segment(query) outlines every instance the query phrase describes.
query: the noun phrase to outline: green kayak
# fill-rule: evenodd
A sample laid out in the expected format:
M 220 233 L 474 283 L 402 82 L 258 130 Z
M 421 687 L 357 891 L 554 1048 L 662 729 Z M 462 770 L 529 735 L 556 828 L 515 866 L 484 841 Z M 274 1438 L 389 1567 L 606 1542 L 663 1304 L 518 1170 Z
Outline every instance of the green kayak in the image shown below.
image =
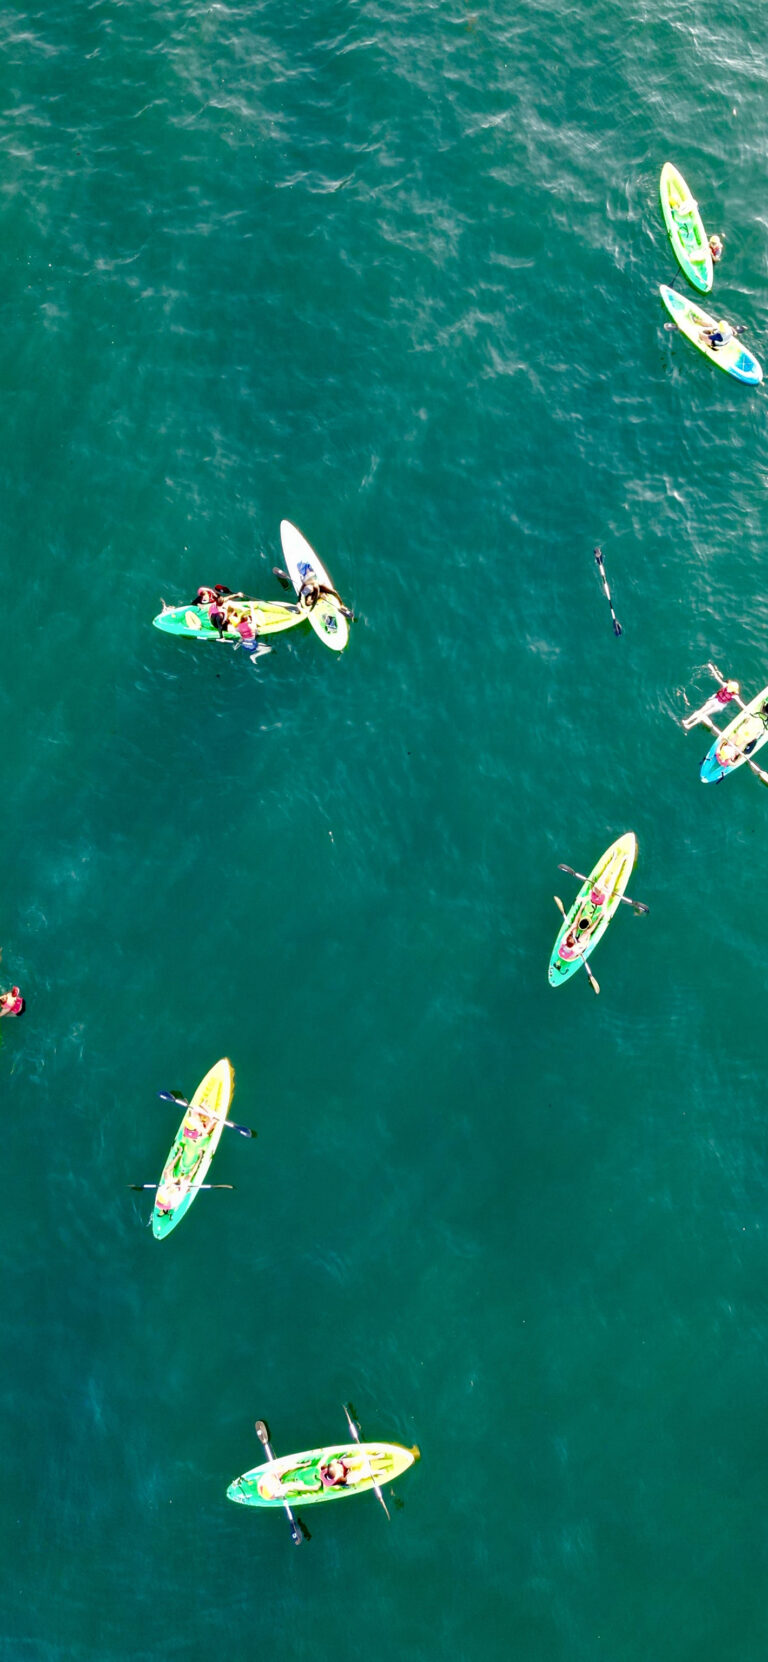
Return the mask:
M 200 1186 L 204 1180 L 221 1136 L 230 1105 L 234 1084 L 234 1073 L 228 1058 L 223 1058 L 212 1067 L 198 1086 L 188 1106 L 165 1164 L 157 1190 L 152 1221 L 154 1238 L 162 1239 L 176 1227 L 194 1200 Z
M 698 208 L 682 176 L 672 163 L 666 162 L 662 169 L 660 183 L 660 196 L 663 215 L 674 253 L 682 270 L 691 283 L 702 292 L 710 292 L 713 281 L 713 266 L 712 255 Z
M 633 832 L 628 832 L 619 838 L 606 850 L 583 883 L 560 929 L 551 955 L 548 972 L 549 984 L 556 987 L 562 984 L 580 969 L 603 935 L 619 906 L 637 857 L 637 843 Z
M 326 1447 L 271 1460 L 235 1479 L 228 1487 L 227 1497 L 234 1502 L 259 1507 L 285 1507 L 293 1503 L 303 1506 L 334 1500 L 369 1491 L 396 1478 L 419 1458 L 419 1449 L 384 1443 L 355 1443 Z
M 222 638 L 211 623 L 207 606 L 195 605 L 164 607 L 162 612 L 153 619 L 154 626 L 167 633 L 206 640 L 224 640 L 235 644 L 240 638 L 235 625 L 245 616 L 257 634 L 264 635 L 280 632 L 291 628 L 304 621 L 307 615 L 306 610 L 296 604 L 262 601 L 251 599 L 234 601 L 226 598 L 220 603 L 229 627 Z

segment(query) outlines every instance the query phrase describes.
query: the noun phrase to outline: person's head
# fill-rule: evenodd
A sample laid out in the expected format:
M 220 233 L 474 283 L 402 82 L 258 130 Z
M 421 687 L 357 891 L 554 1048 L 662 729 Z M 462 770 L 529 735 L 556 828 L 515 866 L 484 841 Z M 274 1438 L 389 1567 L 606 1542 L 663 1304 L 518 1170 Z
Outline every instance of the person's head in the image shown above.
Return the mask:
M 343 1480 L 346 1474 L 346 1468 L 341 1460 L 336 1459 L 329 1462 L 326 1469 L 329 1477 L 335 1482 Z
M 724 740 L 718 747 L 716 754 L 718 761 L 723 765 L 729 765 L 735 760 L 738 753 L 737 748 L 731 740 Z
M 725 682 L 726 690 L 734 694 L 739 693 L 740 685 L 736 680 L 729 680 Z

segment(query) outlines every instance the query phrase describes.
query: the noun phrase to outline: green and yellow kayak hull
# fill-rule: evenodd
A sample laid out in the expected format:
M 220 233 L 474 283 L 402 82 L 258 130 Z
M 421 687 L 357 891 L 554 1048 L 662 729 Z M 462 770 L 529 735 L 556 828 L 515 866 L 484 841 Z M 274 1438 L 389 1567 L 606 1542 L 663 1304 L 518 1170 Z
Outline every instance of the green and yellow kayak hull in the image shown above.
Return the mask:
M 549 964 L 548 978 L 551 986 L 559 986 L 569 979 L 583 964 L 602 937 L 620 904 L 637 857 L 637 843 L 634 833 L 630 832 L 618 838 L 602 855 L 583 884 L 558 934 Z M 577 930 L 579 951 L 566 946 L 566 940 L 572 929 Z M 592 899 L 594 890 L 605 897 L 600 903 Z
M 685 180 L 672 163 L 666 162 L 662 169 L 660 183 L 660 196 L 663 215 L 674 253 L 684 274 L 696 288 L 705 293 L 711 291 L 713 280 L 713 264 L 711 252 L 697 204 L 692 198 Z
M 419 1458 L 419 1449 L 384 1443 L 353 1443 L 330 1446 L 284 1457 L 262 1464 L 234 1480 L 227 1489 L 227 1497 L 236 1503 L 261 1507 L 282 1507 L 295 1504 L 303 1506 L 340 1499 L 372 1490 L 375 1484 L 382 1486 L 397 1478 Z M 340 1487 L 324 1487 L 320 1469 L 330 1461 L 343 1461 L 347 1469 L 345 1485 Z
M 718 367 L 742 382 L 753 385 L 759 384 L 762 380 L 762 368 L 753 354 L 739 342 L 739 338 L 735 335 L 717 350 L 701 338 L 701 329 L 715 329 L 717 321 L 697 304 L 665 285 L 660 285 L 660 293 L 666 308 L 680 330 L 702 354 Z
M 219 1141 L 231 1101 L 234 1085 L 234 1073 L 228 1058 L 223 1058 L 212 1067 L 198 1086 L 185 1113 L 162 1173 L 155 1200 L 152 1221 L 154 1238 L 162 1239 L 172 1232 L 195 1199 L 199 1185 L 203 1183 Z
M 230 602 L 226 608 L 231 624 L 222 638 L 211 623 L 207 607 L 196 605 L 166 607 L 153 620 L 154 626 L 164 632 L 178 636 L 209 640 L 223 639 L 236 644 L 240 640 L 235 624 L 246 616 L 257 634 L 266 635 L 284 631 L 303 622 L 307 615 L 305 610 L 297 604 L 262 601 L 250 599 L 242 602 Z

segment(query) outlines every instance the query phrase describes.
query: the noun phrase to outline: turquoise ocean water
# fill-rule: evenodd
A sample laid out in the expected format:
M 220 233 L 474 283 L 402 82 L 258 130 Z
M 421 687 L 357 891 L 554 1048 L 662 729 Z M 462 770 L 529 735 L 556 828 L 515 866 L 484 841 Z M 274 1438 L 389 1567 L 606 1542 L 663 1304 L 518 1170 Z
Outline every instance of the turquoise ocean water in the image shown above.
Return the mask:
M 1 8 L 0 494 L 5 588 L 2 634 L 3 984 L 22 983 L 27 1016 L 3 1025 L 1 1659 L 18 1662 L 209 1662 L 212 1657 L 553 1662 L 765 1662 L 768 1303 L 764 848 L 768 795 L 745 770 L 715 791 L 697 781 L 706 740 L 675 725 L 711 656 L 753 693 L 767 680 L 765 397 L 719 374 L 664 325 L 658 282 L 681 287 L 657 207 L 660 164 L 674 158 L 726 245 L 715 301 L 768 359 L 765 12 L 757 3 L 431 4 L 60 4 Z M 166 639 L 150 626 L 158 607 L 217 580 L 272 598 L 282 516 L 302 527 L 360 618 L 341 660 L 303 629 L 283 638 L 255 673 L 238 654 Z M 371 1498 L 306 1513 L 313 1540 L 296 1553 L 283 1516 L 230 1506 L 225 1486 L 261 1457 L 252 1422 L 265 1415 L 281 1454 L 342 1438 L 349 1396 L 368 1436 L 420 1444 L 422 1463 L 399 1482 L 391 1526 Z M 259 1128 L 257 1143 L 225 1133 L 211 1177 L 237 1189 L 203 1196 L 169 1241 L 155 1243 L 130 1183 L 156 1180 L 179 1117 L 155 1091 L 188 1090 L 225 1053 L 238 1073 L 233 1116 Z M 546 985 L 563 860 L 584 871 L 627 828 L 641 845 L 631 890 L 652 907 L 642 921 L 624 909 L 593 961 L 603 991 Z M 591 555 L 600 541 L 624 635 L 616 640 Z

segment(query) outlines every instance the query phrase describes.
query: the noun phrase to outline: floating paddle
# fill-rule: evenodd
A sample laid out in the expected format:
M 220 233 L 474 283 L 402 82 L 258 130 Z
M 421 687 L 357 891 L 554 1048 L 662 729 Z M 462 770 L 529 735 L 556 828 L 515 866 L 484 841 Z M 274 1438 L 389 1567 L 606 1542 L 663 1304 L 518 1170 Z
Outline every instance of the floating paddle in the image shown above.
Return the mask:
M 743 751 L 737 746 L 736 748 L 756 776 L 766 785 L 768 785 L 768 774 L 762 769 Z M 705 726 L 708 730 L 718 737 L 722 737 L 722 730 L 709 720 L 704 719 L 700 724 Z
M 600 987 L 589 966 L 586 958 L 582 950 L 577 946 L 578 954 L 582 961 L 590 984 L 596 995 L 599 995 Z M 555 894 L 553 898 L 564 920 L 568 918 L 561 899 Z
M 275 1456 L 269 1440 L 269 1433 L 266 1423 L 258 1419 L 255 1423 L 255 1429 L 258 1437 L 264 1448 L 268 1461 L 275 1461 Z M 294 1544 L 301 1544 L 303 1536 L 302 1529 L 291 1507 L 287 1501 L 283 1501 L 284 1508 L 289 1519 L 292 1537 Z
M 613 607 L 602 555 L 600 548 L 596 547 L 594 550 L 595 559 L 598 567 L 602 585 L 605 596 L 608 601 L 613 623 L 614 632 L 616 636 L 622 635 L 622 628 L 617 618 Z
M 186 1192 L 192 1189 L 199 1190 L 208 1190 L 219 1189 L 234 1190 L 235 1186 L 231 1184 L 192 1184 L 187 1186 Z M 132 1190 L 139 1192 L 150 1190 L 157 1190 L 161 1185 L 154 1183 L 145 1183 L 140 1185 L 132 1184 L 126 1185 Z
M 279 567 L 272 567 L 272 573 L 284 589 L 289 590 L 293 590 L 294 586 L 289 574 Z
M 620 895 L 620 900 L 633 908 L 637 914 L 648 913 L 650 909 L 646 904 L 636 902 L 626 895 Z M 585 875 L 576 871 L 568 865 L 560 863 L 558 869 L 583 881 L 589 880 Z M 617 890 L 610 891 L 610 896 L 616 896 Z
M 358 1445 L 362 1446 L 361 1441 L 359 1424 L 351 1415 L 352 1404 L 341 1404 L 348 1422 L 350 1431 Z M 384 1510 L 389 1521 L 391 1521 L 390 1515 L 380 1487 L 375 1480 L 369 1456 L 366 1451 L 366 1457 L 370 1476 L 373 1481 L 373 1486 L 376 1496 Z
M 206 1109 L 200 1109 L 205 1117 L 221 1123 L 248 1138 L 255 1138 L 258 1134 L 256 1130 L 233 1122 L 227 1118 L 212 1113 Z M 157 1095 L 162 1100 L 172 1102 L 187 1109 L 190 1104 L 181 1093 L 173 1092 L 158 1091 Z

